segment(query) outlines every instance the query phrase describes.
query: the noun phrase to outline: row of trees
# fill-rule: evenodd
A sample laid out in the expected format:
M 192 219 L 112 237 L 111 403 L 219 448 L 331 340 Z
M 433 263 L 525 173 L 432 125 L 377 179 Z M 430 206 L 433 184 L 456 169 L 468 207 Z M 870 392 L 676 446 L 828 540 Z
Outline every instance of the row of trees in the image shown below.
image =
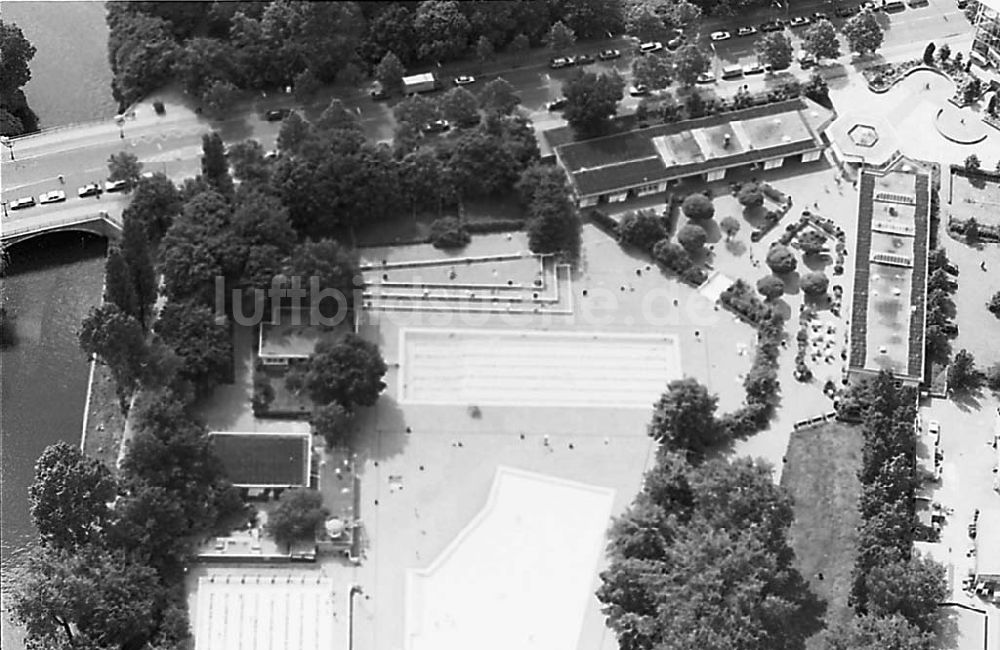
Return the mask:
M 38 130 L 38 118 L 29 107 L 22 88 L 31 78 L 30 62 L 36 53 L 36 49 L 28 40 L 16 24 L 0 20 L 0 97 L 0 136 L 13 137 Z
M 454 60 L 474 53 L 485 61 L 498 49 L 522 50 L 544 41 L 554 23 L 561 21 L 568 34 L 587 39 L 621 31 L 625 23 L 621 0 L 548 0 L 544 2 L 457 2 L 453 0 L 426 0 L 418 3 L 406 2 L 368 3 L 352 2 L 316 3 L 294 0 L 256 3 L 187 3 L 183 6 L 113 2 L 108 5 L 109 56 L 114 74 L 113 92 L 123 107 L 171 79 L 178 78 L 187 92 L 211 105 L 231 95 L 238 89 L 265 90 L 289 86 L 309 88 L 338 79 L 354 84 L 390 52 L 405 66 Z
M 896 388 L 892 373 L 883 372 L 875 378 L 857 383 L 844 396 L 839 408 L 861 415 L 864 441 L 860 479 L 862 486 L 860 505 L 862 522 L 859 529 L 858 546 L 850 600 L 859 619 L 850 626 L 876 626 L 891 634 L 890 639 L 882 639 L 883 647 L 929 648 L 938 619 L 935 612 L 947 593 L 944 566 L 913 553 L 916 525 L 914 505 L 918 480 L 915 464 L 917 442 L 913 424 L 916 417 L 916 392 L 911 388 Z

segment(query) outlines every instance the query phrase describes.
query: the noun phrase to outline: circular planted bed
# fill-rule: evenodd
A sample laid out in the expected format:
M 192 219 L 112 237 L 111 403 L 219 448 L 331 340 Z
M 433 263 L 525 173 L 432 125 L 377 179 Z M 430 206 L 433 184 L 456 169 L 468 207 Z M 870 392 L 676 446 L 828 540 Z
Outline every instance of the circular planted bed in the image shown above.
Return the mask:
M 986 139 L 987 135 L 986 127 L 978 115 L 973 114 L 968 111 L 949 105 L 939 110 L 935 118 L 935 128 L 944 138 L 959 144 L 976 144 Z

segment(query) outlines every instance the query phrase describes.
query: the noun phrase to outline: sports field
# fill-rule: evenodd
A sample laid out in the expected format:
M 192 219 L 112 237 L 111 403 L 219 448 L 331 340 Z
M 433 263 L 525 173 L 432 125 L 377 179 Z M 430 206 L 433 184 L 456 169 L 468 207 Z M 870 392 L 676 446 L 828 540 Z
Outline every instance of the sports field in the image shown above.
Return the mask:
M 679 347 L 676 336 L 567 331 L 555 332 L 488 330 L 404 329 L 400 332 L 402 357 L 399 392 L 401 403 L 485 405 L 635 407 L 649 409 L 662 392 L 666 382 L 682 377 Z
M 604 534 L 610 520 L 615 491 L 500 466 L 485 507 L 427 569 L 408 571 L 405 650 L 439 650 L 443 648 L 479 648 L 485 650 L 576 650 L 591 592 L 592 579 L 605 542 Z

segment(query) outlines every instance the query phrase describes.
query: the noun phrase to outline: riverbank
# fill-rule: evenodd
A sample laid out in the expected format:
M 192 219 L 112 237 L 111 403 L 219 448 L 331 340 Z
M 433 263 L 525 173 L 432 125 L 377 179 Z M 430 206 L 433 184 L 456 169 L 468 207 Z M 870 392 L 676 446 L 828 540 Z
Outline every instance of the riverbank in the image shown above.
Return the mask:
M 82 449 L 85 454 L 101 461 L 110 468 L 115 468 L 124 433 L 126 419 L 119 406 L 116 383 L 108 367 L 98 362 L 95 366 L 90 387 L 90 397 L 87 407 L 83 431 Z

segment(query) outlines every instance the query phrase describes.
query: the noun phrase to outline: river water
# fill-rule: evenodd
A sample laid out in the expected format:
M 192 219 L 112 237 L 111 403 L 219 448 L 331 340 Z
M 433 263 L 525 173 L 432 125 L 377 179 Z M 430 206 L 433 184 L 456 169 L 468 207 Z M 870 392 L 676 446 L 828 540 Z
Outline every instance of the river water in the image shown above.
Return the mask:
M 79 325 L 90 308 L 100 302 L 106 241 L 91 236 L 67 234 L 39 238 L 11 248 L 7 276 L 1 280 L 8 310 L 14 314 L 15 344 L 0 351 L 0 564 L 4 563 L 34 535 L 28 511 L 27 487 L 32 481 L 35 460 L 46 446 L 61 440 L 79 444 L 89 368 L 75 338 Z M 18 25 L 38 51 L 31 63 L 32 79 L 23 90 L 43 129 L 112 117 L 117 107 L 110 90 L 111 74 L 107 58 L 107 32 L 103 2 L 3 2 L 0 6 L 0 18 Z M 23 644 L 4 616 L 2 623 L 2 650 L 22 650 Z
M 7 2 L 0 3 L 0 16 L 6 22 L 16 23 L 37 51 L 31 63 L 32 79 L 24 88 L 30 106 L 38 116 L 43 129 L 74 123 L 113 117 L 117 111 L 117 105 L 111 94 L 111 72 L 107 55 L 107 29 L 103 2 Z

